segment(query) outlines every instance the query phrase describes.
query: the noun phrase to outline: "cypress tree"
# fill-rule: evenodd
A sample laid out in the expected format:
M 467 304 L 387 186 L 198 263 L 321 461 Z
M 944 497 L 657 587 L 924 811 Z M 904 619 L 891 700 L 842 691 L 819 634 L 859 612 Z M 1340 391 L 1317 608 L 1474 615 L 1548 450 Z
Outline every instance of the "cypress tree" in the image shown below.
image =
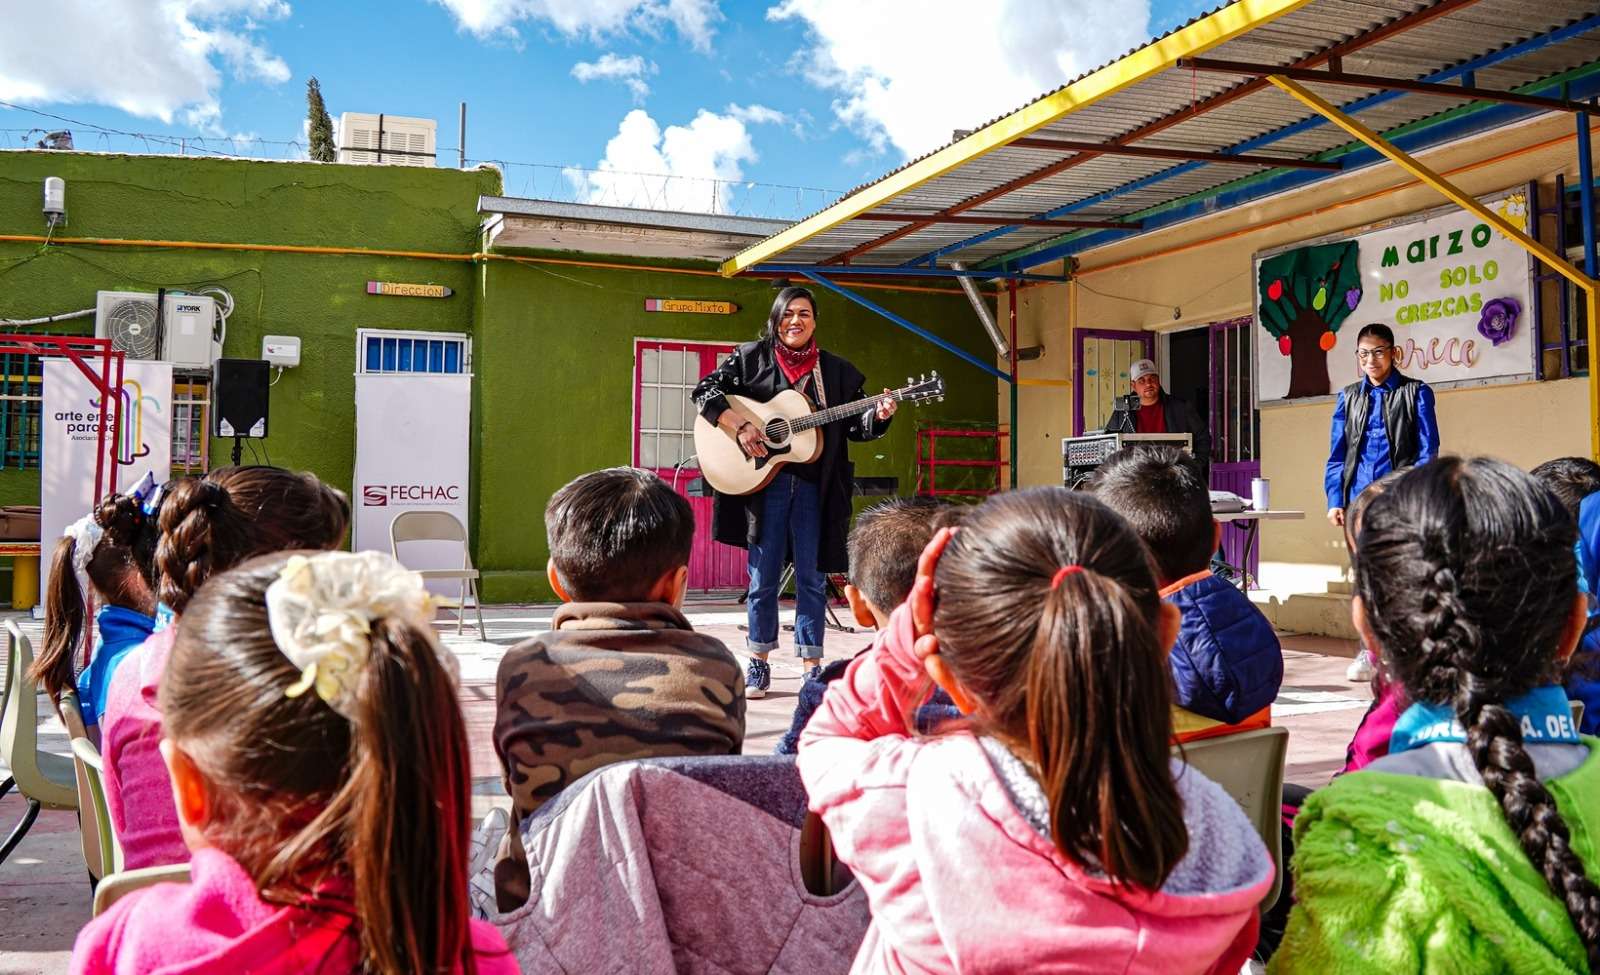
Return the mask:
M 307 82 L 309 156 L 312 161 L 331 162 L 336 161 L 336 150 L 331 119 L 324 103 L 318 80 L 313 76 Z

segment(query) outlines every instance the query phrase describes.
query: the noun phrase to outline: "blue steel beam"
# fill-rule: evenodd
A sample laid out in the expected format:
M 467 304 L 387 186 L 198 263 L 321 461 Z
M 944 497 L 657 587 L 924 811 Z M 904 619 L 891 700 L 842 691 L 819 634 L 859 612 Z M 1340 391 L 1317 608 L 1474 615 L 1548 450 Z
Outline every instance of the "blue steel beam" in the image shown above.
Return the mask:
M 747 273 L 758 274 L 792 274 L 809 275 L 814 272 L 823 271 L 836 276 L 875 276 L 898 277 L 965 278 L 980 280 L 1010 280 L 1060 283 L 1069 279 L 1063 275 L 1025 274 L 1007 270 L 995 270 L 927 268 L 906 268 L 891 266 L 840 265 L 818 265 L 775 263 L 763 263 L 750 268 Z
M 1005 372 L 904 318 L 862 296 L 835 283 L 813 270 L 797 272 L 817 284 L 887 319 L 893 323 L 969 363 L 998 379 L 1012 383 L 1012 377 Z
M 1200 216 L 1219 212 L 1271 195 L 1307 186 L 1327 178 L 1324 174 L 1289 172 L 1233 190 L 1216 193 L 1161 213 L 1142 216 L 1147 233 Z M 1538 112 L 1509 106 L 1495 106 L 1389 139 L 1393 144 L 1410 152 L 1530 117 Z M 1073 255 L 1111 241 L 1129 239 L 1124 234 L 1094 233 L 1079 237 L 1018 257 L 1009 256 L 999 259 L 1013 261 L 1021 267 L 1035 266 Z M 1576 81 L 1570 89 L 1574 98 L 1600 95 L 1600 71 Z M 1381 160 L 1381 156 L 1372 149 L 1364 147 L 1346 155 L 1349 168 L 1356 168 Z
M 1582 213 L 1582 234 L 1584 246 L 1584 269 L 1587 276 L 1593 279 L 1596 275 L 1596 242 L 1594 220 L 1594 195 L 1590 124 L 1588 114 L 1580 113 L 1577 117 L 1578 162 L 1580 183 L 1580 197 Z
M 1569 25 L 1466 62 L 1425 76 L 1417 80 L 1435 82 L 1474 78 L 1476 70 L 1504 62 L 1581 35 L 1600 27 L 1600 15 L 1594 15 Z M 1195 170 L 1210 163 L 1185 163 L 1105 192 L 1038 214 L 1035 219 L 1048 219 L 1063 216 Z M 1223 154 L 1234 155 L 1244 153 L 1326 124 L 1327 120 L 1316 114 L 1304 120 L 1223 149 Z M 1007 235 L 1023 228 L 1009 224 L 936 249 L 907 262 L 908 266 L 933 266 L 940 257 Z M 1375 94 L 1340 107 L 1342 111 L 1353 114 L 1407 96 L 1406 92 L 1390 91 Z

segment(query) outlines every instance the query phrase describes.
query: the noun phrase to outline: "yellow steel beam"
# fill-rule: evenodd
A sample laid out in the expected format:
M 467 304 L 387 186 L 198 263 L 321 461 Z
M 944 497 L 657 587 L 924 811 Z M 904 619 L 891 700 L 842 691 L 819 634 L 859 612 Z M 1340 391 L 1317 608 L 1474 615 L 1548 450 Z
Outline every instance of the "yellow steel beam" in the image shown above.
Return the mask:
M 721 273 L 728 277 L 775 256 L 807 240 L 1062 117 L 1128 87 L 1172 66 L 1179 59 L 1197 55 L 1304 5 L 1311 0 L 1239 0 L 1160 39 L 1011 114 L 841 200 L 821 212 L 740 253 L 722 264 Z
M 1295 81 L 1273 74 L 1267 78 L 1274 85 L 1403 168 L 1417 179 L 1485 222 L 1529 252 L 1545 265 L 1568 279 L 1584 292 L 1588 331 L 1590 423 L 1591 455 L 1600 460 L 1600 347 L 1600 329 L 1595 318 L 1600 310 L 1599 284 L 1570 262 L 1409 154 L 1395 146 L 1376 132 Z

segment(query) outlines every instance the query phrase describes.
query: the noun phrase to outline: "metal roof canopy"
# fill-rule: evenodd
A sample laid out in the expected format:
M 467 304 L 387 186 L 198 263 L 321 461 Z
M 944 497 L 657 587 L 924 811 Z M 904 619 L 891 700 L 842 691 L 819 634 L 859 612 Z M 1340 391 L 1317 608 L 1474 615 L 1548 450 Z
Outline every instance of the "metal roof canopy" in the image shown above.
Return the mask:
M 1316 0 L 1240 0 L 1204 16 L 885 176 L 723 263 L 724 275 L 765 269 L 779 261 L 790 274 L 808 267 L 832 277 L 897 269 L 908 276 L 975 273 L 945 270 L 951 259 L 1004 276 L 1092 245 L 1171 225 L 1226 191 L 1231 205 L 1248 198 L 1235 191 L 1256 181 L 1283 190 L 1382 161 L 1381 156 L 1270 84 L 1266 75 L 1279 69 L 1379 132 L 1456 137 L 1550 110 L 1582 111 L 1576 100 L 1600 93 L 1600 19 L 1591 0 Z

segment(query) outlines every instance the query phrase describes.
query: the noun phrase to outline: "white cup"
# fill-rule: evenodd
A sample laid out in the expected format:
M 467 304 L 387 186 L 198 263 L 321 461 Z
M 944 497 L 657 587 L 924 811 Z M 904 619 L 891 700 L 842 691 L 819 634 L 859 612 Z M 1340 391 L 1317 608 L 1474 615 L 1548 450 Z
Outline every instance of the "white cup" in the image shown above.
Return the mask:
M 1269 511 L 1270 489 L 1270 479 L 1257 477 L 1252 480 L 1251 485 L 1252 508 L 1257 511 Z

